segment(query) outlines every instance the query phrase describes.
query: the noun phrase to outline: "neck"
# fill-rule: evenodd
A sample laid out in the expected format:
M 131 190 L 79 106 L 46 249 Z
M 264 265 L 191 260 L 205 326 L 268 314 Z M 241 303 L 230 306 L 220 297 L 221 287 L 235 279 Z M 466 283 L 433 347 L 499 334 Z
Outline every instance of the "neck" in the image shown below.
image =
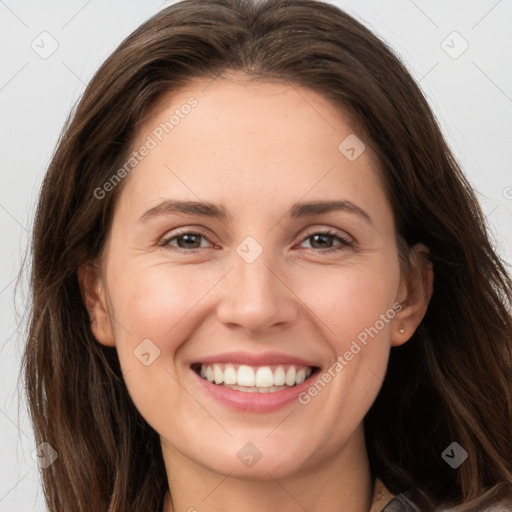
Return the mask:
M 296 512 L 299 508 L 311 512 L 380 512 L 382 509 L 380 495 L 374 500 L 375 482 L 371 475 L 364 440 L 362 428 L 351 439 L 340 452 L 316 465 L 303 464 L 299 470 L 287 476 L 273 478 L 271 468 L 259 480 L 249 480 L 236 477 L 233 471 L 224 475 L 210 470 L 189 459 L 166 443 L 162 442 L 164 458 L 169 484 L 170 493 L 166 494 L 163 512 L 199 511 L 204 510 L 211 512 L 233 512 L 241 510 L 248 512 L 258 512 L 262 510 L 278 510 L 282 512 Z

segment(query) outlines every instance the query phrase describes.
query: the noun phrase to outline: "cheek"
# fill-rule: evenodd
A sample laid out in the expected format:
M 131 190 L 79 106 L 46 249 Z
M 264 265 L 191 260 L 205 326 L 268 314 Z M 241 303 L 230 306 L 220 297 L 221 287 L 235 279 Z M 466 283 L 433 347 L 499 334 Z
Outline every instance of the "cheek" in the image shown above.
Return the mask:
M 112 275 L 115 291 L 111 296 L 112 302 L 115 306 L 116 321 L 129 331 L 133 342 L 145 338 L 154 338 L 156 343 L 176 337 L 172 332 L 180 330 L 180 322 L 198 303 L 201 298 L 213 286 L 214 281 L 197 269 L 166 266 L 162 264 L 146 268 L 121 270 Z M 118 328 L 116 333 L 122 338 L 125 334 Z
M 301 278 L 298 294 L 301 298 L 315 314 L 325 329 L 325 335 L 337 349 L 337 353 L 342 350 L 362 333 L 360 337 L 364 339 L 364 333 L 377 323 L 378 330 L 385 334 L 389 329 L 389 322 L 394 316 L 393 306 L 399 279 L 399 269 L 397 265 L 380 264 L 376 261 L 365 265 L 353 265 L 335 268 L 331 266 L 319 269 L 309 275 L 307 279 Z
M 218 267 L 197 265 L 174 265 L 162 263 L 153 266 L 117 265 L 109 275 L 110 302 L 116 306 L 113 311 L 115 332 L 119 350 L 132 352 L 144 339 L 151 339 L 160 349 L 170 356 L 187 337 L 192 324 L 199 325 L 203 317 L 215 309 L 215 304 L 207 295 L 217 285 L 225 270 Z M 368 258 L 364 263 L 340 265 L 315 265 L 309 262 L 305 267 L 292 269 L 283 279 L 294 293 L 282 299 L 297 302 L 297 308 L 302 308 L 313 323 L 324 329 L 326 338 L 340 345 L 339 350 L 343 349 L 347 341 L 353 339 L 373 325 L 393 305 L 399 274 L 398 262 L 393 266 L 385 262 L 394 261 L 392 257 L 384 258 Z
M 197 316 L 201 309 L 201 299 L 216 282 L 196 270 L 159 265 L 137 268 L 118 265 L 109 274 L 109 293 L 112 312 L 117 353 L 128 390 L 134 402 L 147 420 L 158 411 L 151 411 L 156 401 L 155 389 L 165 393 L 170 404 L 180 395 L 177 391 L 175 360 L 177 353 L 199 321 Z
M 149 267 L 123 267 L 119 265 L 110 272 L 109 279 L 110 300 L 114 307 L 113 312 L 116 343 L 116 348 L 127 389 L 136 407 L 149 424 L 158 430 L 164 428 L 165 423 L 159 424 L 160 418 L 166 418 L 166 413 L 161 412 L 163 403 L 171 410 L 176 410 L 183 406 L 182 401 L 186 399 L 177 381 L 183 376 L 177 373 L 175 363 L 176 356 L 180 348 L 198 325 L 198 314 L 201 310 L 201 299 L 216 282 L 190 266 L 186 269 L 162 264 Z
M 314 403 L 318 396 L 325 396 L 323 390 L 327 389 L 331 402 L 339 406 L 326 413 L 333 425 L 342 420 L 347 423 L 345 429 L 339 430 L 337 440 L 346 435 L 364 416 L 377 396 L 386 372 L 390 347 L 389 333 L 397 310 L 393 309 L 399 278 L 399 266 L 373 264 L 334 269 L 325 267 L 322 272 L 316 272 L 308 282 L 304 281 L 300 297 L 308 297 L 308 304 L 317 319 L 316 323 L 321 330 L 318 343 L 328 341 L 331 361 L 317 379 L 323 382 L 315 381 L 300 399 L 302 404 Z M 317 403 L 321 406 L 323 398 L 319 398 Z

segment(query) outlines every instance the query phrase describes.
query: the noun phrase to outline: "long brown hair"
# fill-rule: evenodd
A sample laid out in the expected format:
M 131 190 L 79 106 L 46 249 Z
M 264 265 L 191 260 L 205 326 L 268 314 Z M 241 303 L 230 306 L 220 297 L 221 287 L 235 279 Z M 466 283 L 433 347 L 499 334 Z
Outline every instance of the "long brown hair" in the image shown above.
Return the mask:
M 165 93 L 183 87 L 194 78 L 214 78 L 233 70 L 253 79 L 302 85 L 323 95 L 350 118 L 353 128 L 378 155 L 397 226 L 401 257 L 407 258 L 408 248 L 418 241 L 428 245 L 435 275 L 435 289 L 424 319 L 410 341 L 391 350 L 388 370 L 382 389 L 364 420 L 371 470 L 395 494 L 414 487 L 427 507 L 458 506 L 465 511 L 510 492 L 512 485 L 512 320 L 511 315 L 512 283 L 504 264 L 492 246 L 478 201 L 454 158 L 421 91 L 393 51 L 355 19 L 333 5 L 313 0 L 185 0 L 162 10 L 128 36 L 98 70 L 67 121 L 42 185 L 33 231 L 31 289 L 32 307 L 22 369 L 37 443 L 48 442 L 60 455 L 55 463 L 41 471 L 45 496 L 51 512 L 77 511 L 142 512 L 162 510 L 167 481 L 159 437 L 137 411 L 127 391 L 115 348 L 103 346 L 94 339 L 79 287 L 76 269 L 87 260 L 95 261 L 104 246 L 122 183 L 99 199 L 93 194 L 124 164 L 137 129 Z M 440 455 L 454 441 L 468 452 L 467 461 L 453 470 Z

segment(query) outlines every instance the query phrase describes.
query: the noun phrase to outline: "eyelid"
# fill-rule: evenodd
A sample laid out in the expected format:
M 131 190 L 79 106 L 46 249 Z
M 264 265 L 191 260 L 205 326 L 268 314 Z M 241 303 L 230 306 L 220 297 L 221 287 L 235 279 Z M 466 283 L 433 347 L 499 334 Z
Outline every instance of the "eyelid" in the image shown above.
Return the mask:
M 211 246 L 216 244 L 210 239 L 214 237 L 210 235 L 206 229 L 202 228 L 195 229 L 194 227 L 186 226 L 181 228 L 177 228 L 165 234 L 161 237 L 157 238 L 157 245 L 163 247 L 170 246 L 170 241 L 176 238 L 186 234 L 194 234 L 203 237 Z M 186 250 L 178 247 L 174 247 L 179 251 L 193 253 L 205 248 L 192 249 Z
M 355 243 L 355 240 L 347 233 L 337 228 L 316 225 L 311 228 L 307 228 L 301 240 L 302 241 L 309 236 L 314 234 L 323 233 L 328 234 L 332 236 L 336 236 L 346 241 L 351 243 Z
M 201 236 L 211 245 L 216 245 L 211 239 L 212 235 L 205 233 L 210 230 L 201 227 L 195 230 L 193 226 L 184 226 L 166 234 L 158 239 L 157 245 L 163 247 L 169 246 L 182 253 L 191 253 L 198 252 L 203 249 L 209 249 L 213 247 L 204 247 L 192 249 L 185 249 L 170 245 L 170 241 L 185 234 L 193 234 Z M 306 229 L 303 233 L 300 239 L 295 245 L 299 245 L 312 236 L 316 234 L 321 234 L 333 237 L 339 239 L 346 248 L 356 245 L 355 240 L 345 232 L 336 228 L 317 225 Z M 339 250 L 338 246 L 321 250 L 310 249 L 314 252 L 323 253 L 333 252 Z

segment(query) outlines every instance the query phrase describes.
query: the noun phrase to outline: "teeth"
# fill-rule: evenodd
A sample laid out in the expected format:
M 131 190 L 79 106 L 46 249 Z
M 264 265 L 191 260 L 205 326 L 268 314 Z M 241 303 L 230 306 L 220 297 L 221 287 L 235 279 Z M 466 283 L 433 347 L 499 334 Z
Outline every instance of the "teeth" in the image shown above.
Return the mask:
M 224 370 L 224 383 L 227 385 L 236 385 L 237 383 L 237 373 L 236 371 L 232 365 L 226 365 L 226 367 Z M 203 368 L 204 366 L 200 367 Z
M 286 378 L 285 379 L 286 385 L 291 386 L 293 386 L 295 383 L 296 370 L 294 366 L 291 366 L 288 370 L 286 374 Z
M 256 387 L 263 388 L 273 386 L 274 382 L 274 377 L 272 371 L 269 367 L 261 367 L 257 369 L 256 378 Z
M 312 374 L 312 368 L 308 367 L 297 367 L 293 365 L 264 366 L 254 368 L 247 365 L 219 364 L 213 364 L 201 365 L 200 372 L 200 376 L 210 382 L 237 390 L 247 392 L 256 392 L 263 393 L 279 391 L 300 384 Z
M 246 387 L 235 385 L 228 385 L 230 386 L 226 386 L 233 390 L 237 390 L 245 392 L 254 392 L 259 391 L 257 392 L 263 393 L 279 391 L 286 389 L 287 389 L 287 386 L 273 386 L 266 388 Z
M 237 384 L 241 386 L 251 387 L 255 386 L 255 374 L 253 369 L 250 366 L 242 365 L 238 368 L 237 379 Z
M 296 384 L 299 384 L 303 382 L 306 378 L 306 373 L 305 369 L 302 369 L 298 371 L 295 378 L 296 382 Z
M 213 369 L 214 379 L 216 384 L 220 384 L 224 382 L 224 375 L 219 365 L 215 364 L 214 363 Z
M 286 374 L 282 366 L 278 366 L 274 373 L 274 385 L 277 386 L 281 386 L 285 384 L 286 378 Z

